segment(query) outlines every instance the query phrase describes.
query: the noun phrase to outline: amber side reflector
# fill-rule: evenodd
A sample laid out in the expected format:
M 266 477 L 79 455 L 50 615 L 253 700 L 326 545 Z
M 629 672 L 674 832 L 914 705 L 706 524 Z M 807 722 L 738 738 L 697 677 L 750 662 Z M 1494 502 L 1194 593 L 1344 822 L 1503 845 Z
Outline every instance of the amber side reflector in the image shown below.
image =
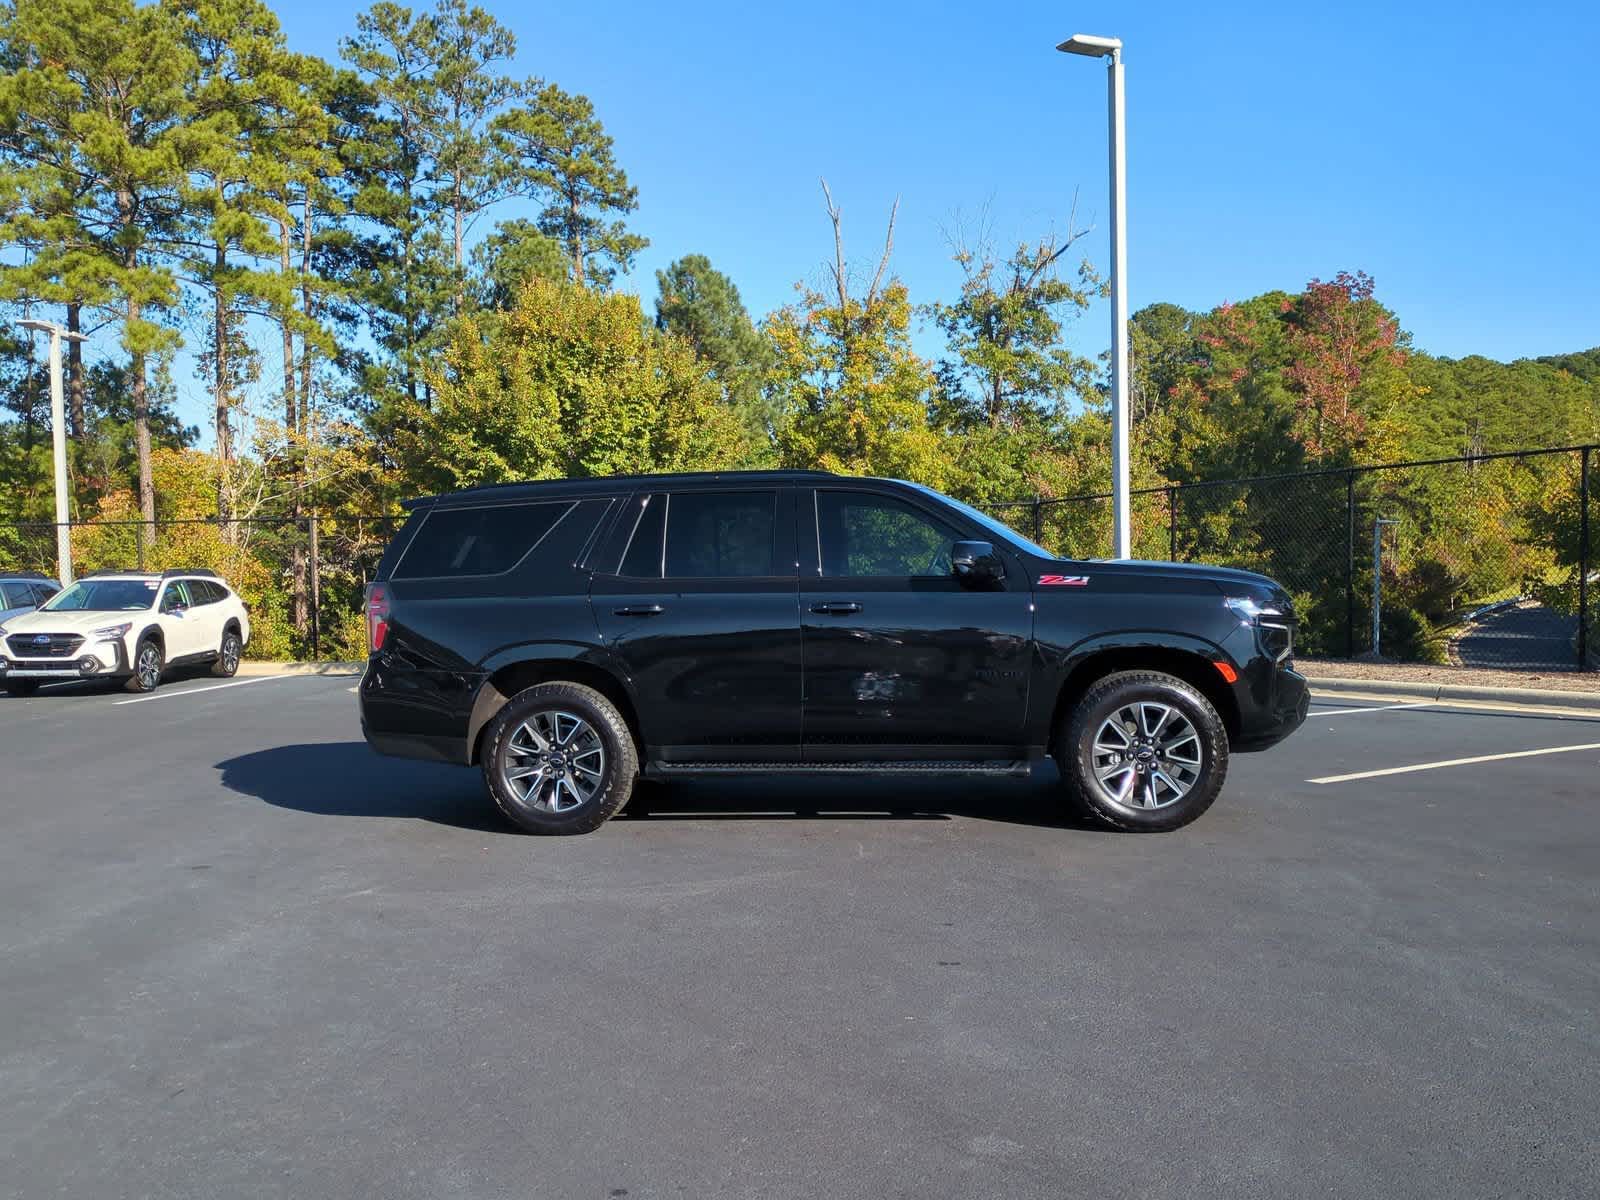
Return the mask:
M 1236 670 L 1229 664 L 1225 662 L 1214 662 L 1213 665 L 1223 678 L 1225 682 L 1231 685 L 1237 681 L 1238 677 Z

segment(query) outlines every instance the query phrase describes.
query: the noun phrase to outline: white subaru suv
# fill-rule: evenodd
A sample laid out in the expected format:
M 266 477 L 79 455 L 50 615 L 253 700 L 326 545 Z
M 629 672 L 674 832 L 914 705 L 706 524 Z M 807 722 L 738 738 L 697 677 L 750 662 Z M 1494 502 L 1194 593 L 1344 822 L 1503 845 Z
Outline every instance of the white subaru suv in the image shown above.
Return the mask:
M 0 628 L 0 666 L 6 690 L 12 696 L 32 694 L 42 682 L 109 677 L 124 679 L 129 690 L 147 692 L 158 686 L 165 668 L 209 662 L 214 676 L 234 676 L 251 633 L 249 618 L 242 600 L 213 572 L 201 570 L 156 572 L 92 572 L 58 593 L 36 611 L 7 619 Z

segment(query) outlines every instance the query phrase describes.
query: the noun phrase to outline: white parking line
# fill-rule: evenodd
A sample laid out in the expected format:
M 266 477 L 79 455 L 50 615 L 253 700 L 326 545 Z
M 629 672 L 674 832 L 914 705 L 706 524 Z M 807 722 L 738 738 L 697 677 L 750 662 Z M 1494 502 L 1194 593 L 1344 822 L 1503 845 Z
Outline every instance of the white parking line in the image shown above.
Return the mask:
M 263 676 L 178 691 L 166 691 L 113 702 L 117 705 L 135 704 L 159 699 L 180 698 L 220 689 L 274 681 L 298 677 L 290 675 Z
M 1312 784 L 1331 784 L 1490 762 L 1565 753 L 1600 750 L 1600 743 L 1583 744 L 1452 759 L 1413 765 L 1316 778 L 1306 781 Z
M 1313 709 L 1310 715 L 1316 718 L 1407 709 L 1430 707 L 1433 703 L 1429 701 L 1402 703 L 1363 707 L 1355 707 L 1325 711 L 1321 711 Z

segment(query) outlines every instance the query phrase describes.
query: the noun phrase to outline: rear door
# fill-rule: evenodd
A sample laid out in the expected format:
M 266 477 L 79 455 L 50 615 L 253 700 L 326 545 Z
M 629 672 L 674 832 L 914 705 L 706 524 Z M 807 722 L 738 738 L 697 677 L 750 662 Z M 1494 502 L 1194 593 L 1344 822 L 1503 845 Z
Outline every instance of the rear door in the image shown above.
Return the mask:
M 958 539 L 993 539 L 954 513 L 899 494 L 846 487 L 806 490 L 799 515 L 806 566 L 800 584 L 806 683 L 804 748 L 807 760 L 838 761 L 909 758 L 984 760 L 1014 757 L 1023 750 L 1032 636 L 1032 597 L 1027 575 L 997 546 L 1008 572 L 1002 588 L 971 591 L 952 576 L 950 545 Z
M 802 675 L 792 488 L 771 487 L 730 490 L 687 489 L 637 494 L 629 500 L 595 570 L 590 599 L 601 632 L 632 688 L 650 755 L 665 762 L 795 761 L 799 756 Z

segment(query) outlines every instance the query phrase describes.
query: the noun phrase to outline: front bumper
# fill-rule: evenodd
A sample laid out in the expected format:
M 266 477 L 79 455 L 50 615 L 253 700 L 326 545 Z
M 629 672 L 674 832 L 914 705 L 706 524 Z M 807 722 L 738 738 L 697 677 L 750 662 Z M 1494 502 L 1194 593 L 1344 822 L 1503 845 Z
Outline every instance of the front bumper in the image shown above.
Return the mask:
M 125 648 L 120 640 L 85 643 L 69 658 L 55 658 L 33 659 L 6 654 L 0 655 L 0 678 L 53 680 L 57 681 L 132 674 Z
M 1250 694 L 1248 704 L 1241 704 L 1241 729 L 1233 749 L 1243 752 L 1264 750 L 1284 740 L 1304 723 L 1309 711 L 1310 691 L 1307 679 L 1287 665 L 1272 665 L 1269 670 L 1260 672 L 1254 685 L 1247 689 Z

